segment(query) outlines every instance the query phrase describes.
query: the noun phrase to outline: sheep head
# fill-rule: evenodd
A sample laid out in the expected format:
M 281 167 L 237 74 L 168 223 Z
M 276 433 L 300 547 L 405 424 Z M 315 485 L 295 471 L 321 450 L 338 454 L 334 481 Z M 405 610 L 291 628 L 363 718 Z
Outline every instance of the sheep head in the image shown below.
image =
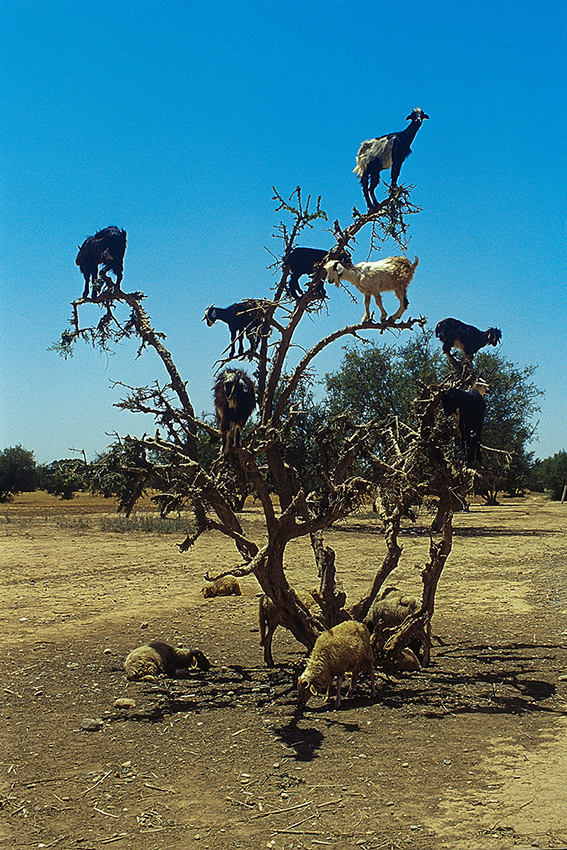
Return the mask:
M 298 680 L 298 706 L 305 706 L 311 695 L 316 696 L 318 695 L 318 691 L 314 683 L 310 681 L 307 677 L 301 676 Z

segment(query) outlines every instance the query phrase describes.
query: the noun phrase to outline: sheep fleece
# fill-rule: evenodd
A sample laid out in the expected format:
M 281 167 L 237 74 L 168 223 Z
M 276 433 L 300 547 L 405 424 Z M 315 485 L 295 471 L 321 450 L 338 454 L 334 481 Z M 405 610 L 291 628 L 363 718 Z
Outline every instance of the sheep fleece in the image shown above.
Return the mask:
M 238 582 L 234 576 L 225 576 L 213 582 L 208 583 L 204 585 L 201 591 L 204 598 L 210 598 L 218 596 L 242 595 L 242 592 Z
M 353 675 L 359 671 L 366 671 L 373 666 L 373 655 L 370 645 L 370 634 L 366 626 L 360 622 L 351 620 L 343 622 L 323 633 L 318 637 L 309 658 L 304 672 L 299 680 L 303 688 L 313 685 L 320 691 L 328 687 L 336 676 L 342 677 L 346 671 L 352 671 Z
M 164 642 L 156 641 L 149 644 L 138 647 L 130 652 L 124 661 L 124 667 L 128 680 L 139 680 L 153 681 L 165 676 L 175 677 L 178 670 L 190 667 L 197 666 L 201 669 L 210 669 L 210 664 L 206 658 L 201 652 L 187 649 L 177 649 Z

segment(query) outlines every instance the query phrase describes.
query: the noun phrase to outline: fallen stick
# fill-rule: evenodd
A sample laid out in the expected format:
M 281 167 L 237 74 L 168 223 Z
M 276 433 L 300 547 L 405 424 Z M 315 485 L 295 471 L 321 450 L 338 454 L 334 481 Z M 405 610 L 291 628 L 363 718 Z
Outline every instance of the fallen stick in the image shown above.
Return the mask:
M 92 787 L 86 789 L 81 795 L 81 797 L 84 797 L 88 793 L 95 788 L 101 783 L 110 775 L 112 771 L 109 771 L 101 777 Z
M 177 792 L 173 790 L 166 788 L 162 788 L 155 785 L 153 785 L 149 783 L 144 783 L 144 786 L 148 788 L 153 790 L 157 790 L 162 792 L 174 794 Z
M 106 816 L 111 817 L 117 819 L 120 817 L 111 813 L 108 813 L 94 806 L 94 811 L 98 812 Z
M 302 808 L 306 807 L 311 805 L 311 801 L 286 808 L 274 810 L 268 812 L 264 812 L 254 815 L 252 819 L 255 819 L 268 816 L 279 813 L 283 813 Z

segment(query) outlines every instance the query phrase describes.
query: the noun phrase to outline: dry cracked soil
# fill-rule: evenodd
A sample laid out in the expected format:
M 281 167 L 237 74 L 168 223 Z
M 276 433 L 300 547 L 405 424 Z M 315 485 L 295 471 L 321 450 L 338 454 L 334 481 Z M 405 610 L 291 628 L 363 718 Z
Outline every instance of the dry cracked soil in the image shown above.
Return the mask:
M 36 492 L 23 495 L 0 510 L 2 670 L 0 792 L 0 848 L 191 850 L 334 848 L 452 850 L 567 847 L 567 507 L 534 493 L 490 508 L 479 502 L 455 517 L 454 546 L 438 588 L 431 666 L 424 671 L 380 678 L 374 701 L 364 681 L 340 710 L 314 699 L 300 716 L 296 711 L 295 681 L 306 652 L 284 629 L 277 630 L 273 646 L 276 668 L 264 667 L 257 622 L 259 586 L 253 577 L 241 578 L 242 596 L 204 600 L 200 593 L 204 576 L 240 565 L 232 543 L 213 533 L 203 535 L 191 551 L 181 554 L 176 545 L 185 535 L 113 528 L 113 504 L 82 495 L 67 503 Z M 336 550 L 338 573 L 351 600 L 367 588 L 385 551 L 377 516 L 367 510 L 328 530 L 324 541 Z M 154 638 L 203 650 L 213 664 L 210 671 L 153 683 L 127 682 L 121 665 L 129 650 Z M 388 582 L 418 594 L 428 547 L 427 514 L 403 529 L 403 558 Z M 316 570 L 309 546 L 301 539 L 288 545 L 286 565 L 290 584 L 307 590 L 316 585 Z M 263 530 L 259 508 L 249 503 L 240 519 L 258 541 Z M 120 697 L 135 701 L 129 710 L 114 706 Z

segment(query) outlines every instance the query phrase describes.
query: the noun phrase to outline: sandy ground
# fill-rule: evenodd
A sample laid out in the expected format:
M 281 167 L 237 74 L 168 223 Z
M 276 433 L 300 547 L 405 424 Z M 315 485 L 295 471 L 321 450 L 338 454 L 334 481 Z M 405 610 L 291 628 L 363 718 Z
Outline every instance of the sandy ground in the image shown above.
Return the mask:
M 233 546 L 215 534 L 204 535 L 191 552 L 180 554 L 176 545 L 185 535 L 101 531 L 101 515 L 112 513 L 112 503 L 82 496 L 67 504 L 41 494 L 28 494 L 0 508 L 2 674 L 0 792 L 0 847 L 102 848 L 108 845 L 131 850 L 185 850 L 189 848 L 415 848 L 419 850 L 567 846 L 567 508 L 536 494 L 491 508 L 478 504 L 455 518 L 455 544 L 438 589 L 432 664 L 427 670 L 380 681 L 375 701 L 364 683 L 339 711 L 316 699 L 301 716 L 295 711 L 295 682 L 306 652 L 281 628 L 274 638 L 275 669 L 264 667 L 256 620 L 260 588 L 253 577 L 241 580 L 243 596 L 206 600 L 199 594 L 204 575 L 240 564 Z M 366 588 L 385 550 L 376 516 L 368 511 L 344 522 L 326 534 L 325 543 L 336 549 L 338 572 L 351 601 Z M 200 648 L 214 664 L 209 672 L 157 683 L 128 683 L 121 666 L 129 650 L 152 639 Z M 420 571 L 427 557 L 426 515 L 404 531 L 402 563 L 389 582 L 419 594 Z M 310 547 L 298 540 L 287 547 L 287 572 L 292 585 L 308 589 L 317 583 Z M 241 519 L 258 541 L 263 531 L 258 508 L 248 506 Z M 135 700 L 135 707 L 125 711 L 113 705 L 121 696 Z

